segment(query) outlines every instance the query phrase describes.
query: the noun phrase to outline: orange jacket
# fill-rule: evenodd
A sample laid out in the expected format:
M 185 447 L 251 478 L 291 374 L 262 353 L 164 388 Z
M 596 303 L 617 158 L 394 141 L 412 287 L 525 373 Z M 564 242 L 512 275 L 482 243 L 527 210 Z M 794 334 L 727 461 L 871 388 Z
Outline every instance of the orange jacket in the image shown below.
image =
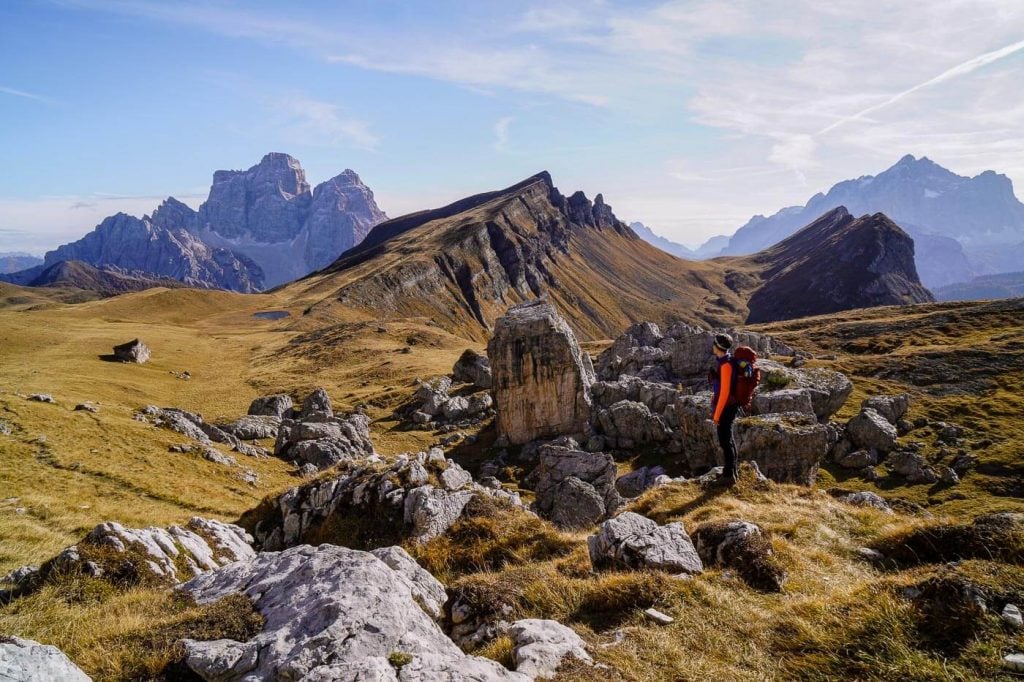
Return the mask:
M 731 390 L 733 367 L 727 355 L 724 362 L 720 362 L 719 369 L 719 388 L 717 397 L 717 401 L 714 408 L 713 419 L 716 424 L 719 422 L 721 415 L 731 396 Z

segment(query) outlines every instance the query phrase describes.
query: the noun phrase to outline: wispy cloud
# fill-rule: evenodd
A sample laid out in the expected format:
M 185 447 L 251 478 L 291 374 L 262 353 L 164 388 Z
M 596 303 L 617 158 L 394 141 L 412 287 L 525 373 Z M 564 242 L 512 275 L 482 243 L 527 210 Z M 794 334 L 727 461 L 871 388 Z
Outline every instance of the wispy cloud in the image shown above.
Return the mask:
M 509 139 L 509 128 L 514 119 L 512 116 L 506 116 L 499 119 L 494 125 L 493 129 L 495 137 L 494 148 L 499 151 L 507 151 L 507 147 Z
M 948 69 L 936 76 L 893 95 L 882 102 L 840 119 L 819 131 L 817 135 L 823 135 L 845 124 L 865 119 L 869 115 L 882 110 L 922 90 L 942 83 L 957 77 L 969 74 L 987 65 L 1024 50 L 1024 39 L 1002 48 L 990 51 L 967 60 Z
M 21 98 L 28 99 L 44 103 L 51 104 L 57 103 L 53 99 L 41 95 L 26 91 L 1 85 L 0 86 L 0 93 Z
M 362 149 L 371 150 L 375 149 L 381 140 L 371 132 L 369 124 L 364 121 L 347 116 L 338 105 L 301 95 L 294 95 L 273 102 L 271 107 L 284 116 L 283 124 L 290 135 L 303 144 L 353 145 Z

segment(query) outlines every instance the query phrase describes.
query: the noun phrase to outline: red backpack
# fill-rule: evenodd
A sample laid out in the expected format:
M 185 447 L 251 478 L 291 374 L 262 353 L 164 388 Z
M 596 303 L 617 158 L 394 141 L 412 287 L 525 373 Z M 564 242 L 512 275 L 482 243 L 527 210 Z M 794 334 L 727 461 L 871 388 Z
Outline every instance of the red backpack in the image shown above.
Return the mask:
M 739 346 L 732 352 L 733 377 L 731 395 L 736 404 L 745 409 L 749 408 L 756 389 L 761 379 L 761 373 L 757 363 L 758 357 L 755 351 L 747 346 Z

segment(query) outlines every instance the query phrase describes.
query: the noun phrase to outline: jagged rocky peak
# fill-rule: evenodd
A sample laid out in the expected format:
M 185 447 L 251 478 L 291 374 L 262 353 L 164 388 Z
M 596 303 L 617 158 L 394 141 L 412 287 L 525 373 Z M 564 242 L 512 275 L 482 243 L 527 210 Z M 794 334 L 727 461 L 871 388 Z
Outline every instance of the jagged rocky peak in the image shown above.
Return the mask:
M 319 270 L 333 262 L 339 255 L 363 241 L 375 225 L 387 220 L 387 216 L 377 205 L 372 190 L 366 186 L 355 171 L 347 169 L 340 174 L 316 186 L 305 228 L 308 232 L 307 247 L 305 258 L 311 269 Z
M 193 224 L 197 216 L 197 212 L 187 205 L 173 197 L 167 197 L 153 213 L 150 219 L 153 225 L 167 229 L 190 228 Z
M 291 156 L 281 153 L 269 153 L 256 165 L 244 171 L 222 170 L 215 171 L 209 197 L 199 210 L 199 227 L 230 239 L 246 237 L 259 242 L 277 242 L 289 240 L 297 236 L 304 224 L 313 196 L 300 163 Z

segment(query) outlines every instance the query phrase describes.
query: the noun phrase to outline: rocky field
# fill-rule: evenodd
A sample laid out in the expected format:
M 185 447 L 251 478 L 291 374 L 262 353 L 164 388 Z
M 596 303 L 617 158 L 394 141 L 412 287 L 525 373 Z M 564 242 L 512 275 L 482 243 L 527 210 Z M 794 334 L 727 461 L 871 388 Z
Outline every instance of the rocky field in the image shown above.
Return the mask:
M 580 344 L 555 307 L 528 303 L 499 318 L 485 347 L 423 318 L 385 318 L 341 306 L 307 315 L 310 302 L 286 291 L 246 296 L 223 292 L 157 289 L 68 306 L 64 291 L 0 289 L 0 577 L 0 675 L 31 668 L 52 679 L 551 679 L 1010 679 L 1024 664 L 1020 606 L 1024 605 L 1024 514 L 1021 467 L 1024 305 L 1021 300 L 872 309 L 733 331 L 763 356 L 764 383 L 751 412 L 736 423 L 742 479 L 731 491 L 713 485 L 717 452 L 707 415 L 707 330 L 685 324 L 636 324 L 605 341 Z

